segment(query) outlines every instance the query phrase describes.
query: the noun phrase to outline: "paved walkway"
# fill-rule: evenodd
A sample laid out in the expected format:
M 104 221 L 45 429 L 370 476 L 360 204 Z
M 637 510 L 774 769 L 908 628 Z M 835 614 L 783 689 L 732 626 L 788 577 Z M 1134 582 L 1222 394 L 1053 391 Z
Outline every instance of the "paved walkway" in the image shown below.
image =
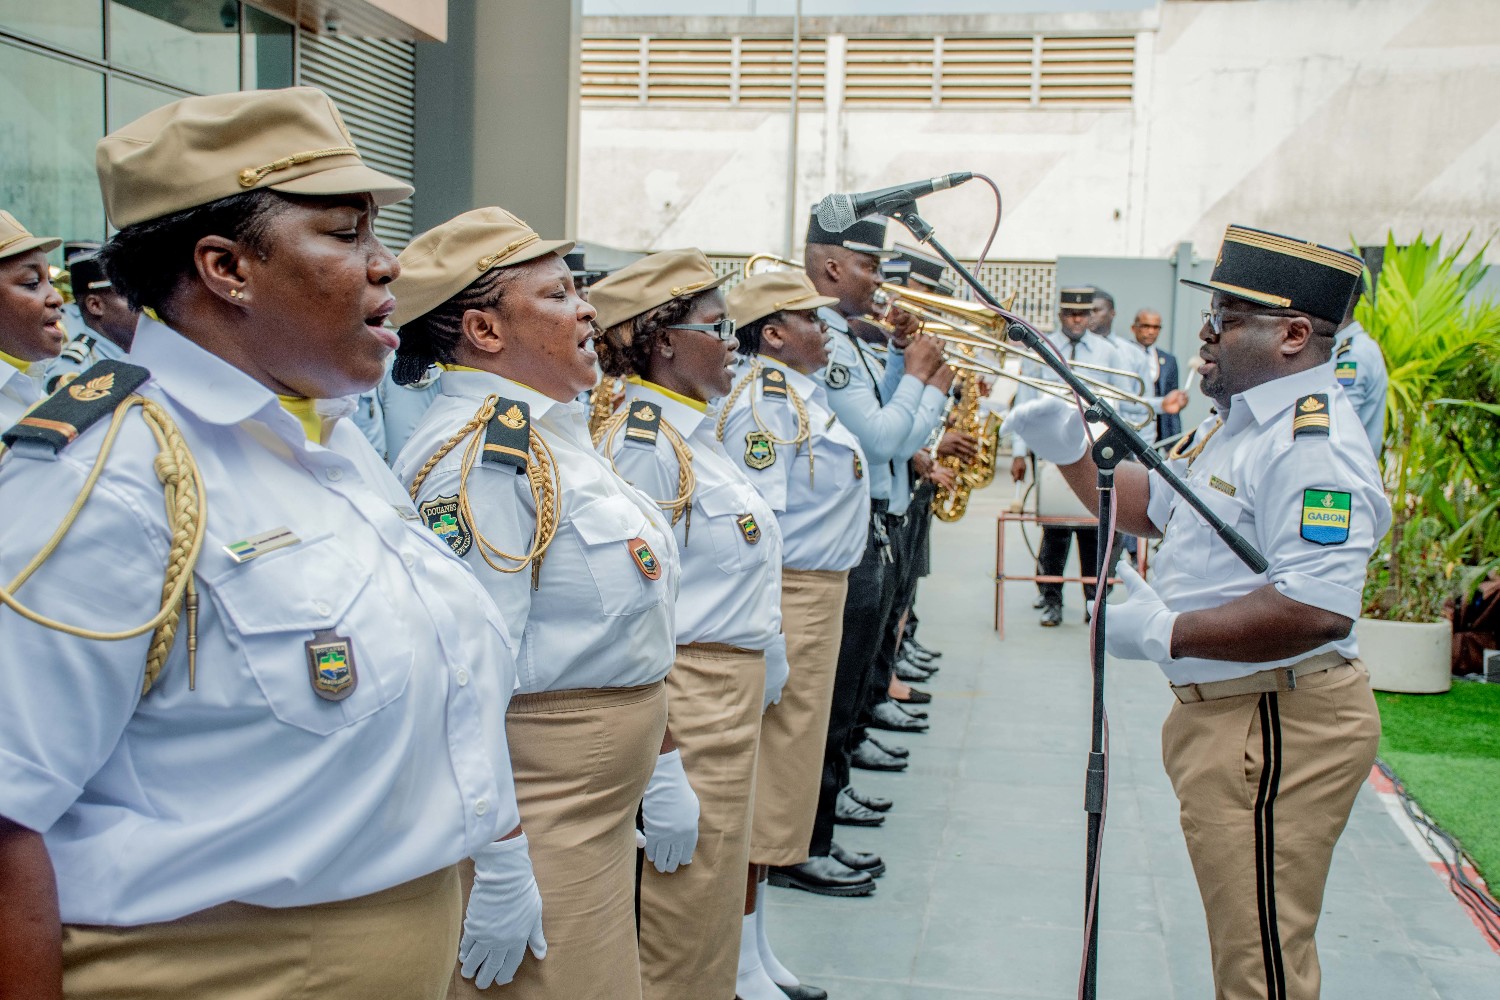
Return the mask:
M 990 627 L 995 516 L 1011 494 L 1000 482 L 977 496 L 965 520 L 935 527 L 934 567 L 919 595 L 923 639 L 946 653 L 933 684 L 932 731 L 904 738 L 915 763 L 901 775 L 855 771 L 857 787 L 897 800 L 883 829 L 838 828 L 842 845 L 882 853 L 891 869 L 873 897 L 834 900 L 788 889 L 770 890 L 770 932 L 782 959 L 809 982 L 826 987 L 835 1000 L 971 1000 L 1000 997 L 1066 1000 L 1075 996 L 1081 934 L 1083 845 L 1082 780 L 1089 735 L 1089 676 L 1079 594 L 1070 587 L 1064 627 L 1049 631 L 1036 627 L 1031 584 L 1007 584 L 1008 640 L 1000 642 Z M 1213 994 L 1201 905 L 1177 822 L 1177 805 L 1160 763 L 1158 730 L 1172 699 L 1155 666 L 1116 663 L 1106 679 L 1113 759 L 1102 885 L 1100 1000 L 1208 1000 Z M 1500 996 L 1500 961 L 1366 786 L 1336 855 L 1319 934 L 1326 1000 L 1486 1000 Z M 1029 572 L 1029 559 L 1017 533 L 1008 547 L 1010 572 Z

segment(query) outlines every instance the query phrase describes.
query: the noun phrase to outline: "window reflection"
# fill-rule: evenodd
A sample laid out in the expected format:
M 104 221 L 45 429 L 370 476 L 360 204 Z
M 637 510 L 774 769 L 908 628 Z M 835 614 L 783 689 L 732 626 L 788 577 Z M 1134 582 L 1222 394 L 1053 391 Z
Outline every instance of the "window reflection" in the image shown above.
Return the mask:
M 242 90 L 290 87 L 295 82 L 294 71 L 295 30 L 291 24 L 259 10 L 248 6 L 243 8 L 244 26 L 242 58 Z
M 231 0 L 220 5 L 208 3 L 183 4 L 170 0 L 110 0 L 110 61 L 113 66 L 128 68 L 196 92 L 211 93 L 239 90 L 239 6 Z
M 102 0 L 0 0 L 0 30 L 9 31 L 95 59 L 103 58 L 103 25 Z

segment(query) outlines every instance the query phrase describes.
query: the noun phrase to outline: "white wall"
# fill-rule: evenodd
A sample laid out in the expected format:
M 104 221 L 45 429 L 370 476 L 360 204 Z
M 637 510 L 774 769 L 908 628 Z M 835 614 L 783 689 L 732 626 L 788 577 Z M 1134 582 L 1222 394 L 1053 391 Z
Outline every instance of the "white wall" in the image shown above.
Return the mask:
M 1136 97 L 1130 108 L 1089 110 L 884 110 L 843 106 L 836 85 L 842 39 L 830 38 L 828 103 L 800 116 L 797 216 L 829 191 L 864 189 L 955 170 L 989 172 L 1001 186 L 1007 209 L 995 253 L 1006 258 L 1052 259 L 1060 255 L 1169 255 L 1185 239 L 1208 253 L 1231 221 L 1283 231 L 1337 245 L 1381 242 L 1388 226 L 1404 237 L 1422 231 L 1488 239 L 1500 229 L 1500 3 L 1495 0 L 1239 0 L 1211 3 L 1169 1 L 1139 14 L 994 16 L 951 18 L 953 32 L 1137 32 Z M 639 248 L 693 245 L 722 252 L 780 248 L 785 235 L 786 110 L 587 106 L 581 116 L 580 234 L 586 239 Z M 992 221 L 993 203 L 984 187 L 973 184 L 924 202 L 924 213 L 957 253 L 975 255 Z M 945 18 L 834 22 L 833 31 L 939 32 Z M 673 20 L 636 21 L 640 31 L 666 33 Z

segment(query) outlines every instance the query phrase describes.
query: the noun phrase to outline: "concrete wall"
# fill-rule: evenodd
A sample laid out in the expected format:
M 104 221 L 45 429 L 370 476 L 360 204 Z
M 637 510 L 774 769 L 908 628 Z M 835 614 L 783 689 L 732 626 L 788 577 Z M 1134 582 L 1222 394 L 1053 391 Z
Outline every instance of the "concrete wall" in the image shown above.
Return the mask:
M 1338 246 L 1381 242 L 1388 227 L 1404 238 L 1421 231 L 1488 238 L 1500 230 L 1500 30 L 1500 4 L 1492 0 L 1228 0 L 1212 4 L 1166 0 L 1153 10 L 1125 13 L 812 20 L 804 30 L 829 33 L 827 103 L 800 115 L 797 215 L 829 191 L 860 190 L 963 168 L 992 174 L 1006 197 L 996 256 L 1051 259 L 1065 255 L 1167 257 L 1185 240 L 1210 255 L 1230 221 L 1296 233 Z M 785 227 L 786 109 L 588 106 L 582 110 L 579 232 L 584 238 L 636 248 L 696 244 L 706 249 L 745 251 L 781 246 Z M 872 109 L 841 104 L 842 33 L 1030 33 L 1136 33 L 1135 99 L 1129 108 L 1091 110 Z M 980 185 L 924 202 L 924 213 L 957 253 L 975 256 L 992 220 L 992 202 Z M 767 31 L 766 19 L 614 19 L 588 19 L 584 31 L 699 32 Z

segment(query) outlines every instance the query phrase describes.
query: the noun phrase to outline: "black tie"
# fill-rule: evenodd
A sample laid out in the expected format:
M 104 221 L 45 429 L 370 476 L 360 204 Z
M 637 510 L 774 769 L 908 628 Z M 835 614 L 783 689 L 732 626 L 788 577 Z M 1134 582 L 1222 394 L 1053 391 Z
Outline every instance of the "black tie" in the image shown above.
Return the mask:
M 1078 342 L 1073 340 L 1070 345 L 1070 360 L 1076 361 Z

